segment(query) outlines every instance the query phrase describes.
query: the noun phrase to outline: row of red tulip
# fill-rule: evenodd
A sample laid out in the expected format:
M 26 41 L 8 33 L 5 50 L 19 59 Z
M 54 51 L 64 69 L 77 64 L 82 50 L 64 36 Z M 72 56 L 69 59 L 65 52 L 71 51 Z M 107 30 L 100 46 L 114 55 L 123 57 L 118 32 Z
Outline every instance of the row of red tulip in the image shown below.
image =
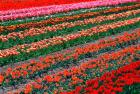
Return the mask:
M 115 22 L 113 23 L 100 26 L 97 26 L 90 29 L 79 31 L 77 33 L 65 35 L 63 36 L 58 36 L 48 39 L 43 40 L 36 42 L 34 42 L 30 44 L 17 45 L 11 48 L 2 50 L 0 52 L 0 58 L 16 55 L 18 55 L 22 52 L 29 53 L 32 51 L 35 51 L 40 49 L 47 48 L 50 46 L 58 45 L 59 44 L 63 44 L 63 43 L 68 41 L 77 39 L 78 38 L 86 36 L 89 36 L 103 32 L 108 32 L 106 31 L 110 30 L 124 26 L 129 25 L 131 25 L 136 23 L 140 21 L 140 17 L 136 18 L 135 18 L 128 20 Z
M 63 4 L 69 5 L 69 3 L 72 7 L 72 3 L 76 4 L 81 2 L 85 2 L 94 1 L 95 3 L 95 0 L 73 0 L 75 1 L 69 0 L 60 0 L 62 1 L 57 0 L 51 1 L 53 0 L 44 0 L 40 1 L 36 0 L 1 0 L 0 4 L 1 6 L 0 5 L 0 10 L 2 10 L 5 12 L 1 14 L 3 15 L 7 15 L 11 13 L 12 14 L 16 14 L 28 12 L 27 13 L 34 11 L 35 12 L 38 10 L 45 9 L 58 6 L 58 5 L 63 6 L 64 6 Z
M 140 61 L 136 61 L 138 62 L 134 62 L 128 65 L 122 67 L 117 70 L 114 70 L 110 72 L 105 73 L 105 74 L 100 77 L 93 79 L 88 80 L 85 85 L 79 86 L 76 87 L 75 90 L 68 92 L 63 92 L 59 94 L 80 94 L 81 90 L 83 93 L 90 94 L 115 94 L 119 92 L 123 92 L 123 87 L 128 86 L 130 86 L 136 83 L 139 83 L 140 85 Z
M 115 39 L 109 38 L 99 40 L 99 42 L 91 44 L 87 44 L 81 48 L 82 47 L 77 47 L 73 49 L 68 51 L 67 49 L 65 52 L 61 53 L 56 53 L 53 55 L 49 55 L 45 57 L 40 58 L 40 59 L 39 63 L 38 61 L 32 61 L 32 60 L 27 63 L 17 66 L 13 69 L 9 68 L 3 73 L 1 74 L 4 74 L 4 78 L 6 79 L 11 75 L 13 80 L 14 79 L 21 77 L 26 77 L 28 75 L 32 74 L 36 72 L 44 69 L 47 68 L 53 64 L 56 64 L 57 62 L 69 60 L 71 58 L 73 58 L 77 60 L 80 55 L 85 54 L 91 52 L 98 52 L 98 51 L 107 47 L 114 47 L 118 44 L 122 44 L 127 42 L 130 41 L 139 39 L 140 35 L 140 30 L 138 29 L 136 30 L 131 33 L 127 33 L 127 32 L 122 35 L 119 35 L 114 38 Z M 17 77 L 15 76 L 18 72 L 18 76 Z
M 86 77 L 88 74 L 85 73 L 86 70 L 92 69 L 100 69 L 100 72 L 102 72 L 109 67 L 111 67 L 115 65 L 116 64 L 112 64 L 108 62 L 114 60 L 118 61 L 117 62 L 117 66 L 123 64 L 125 64 L 127 62 L 132 62 L 136 56 L 139 57 L 139 53 L 137 52 L 140 52 L 140 45 L 138 44 L 139 45 L 134 45 L 117 51 L 115 52 L 110 53 L 106 53 L 102 55 L 95 59 L 92 59 L 82 63 L 77 66 L 72 67 L 68 69 L 64 69 L 60 71 L 53 74 L 43 76 L 43 77 L 35 79 L 35 80 L 28 83 L 26 85 L 24 89 L 22 88 L 17 89 L 19 90 L 12 92 L 11 90 L 10 92 L 18 94 L 21 92 L 23 92 L 27 94 L 31 92 L 32 92 L 33 88 L 36 89 L 46 89 L 46 83 L 45 86 L 41 83 L 43 82 L 56 84 L 54 85 L 58 86 L 60 85 L 59 83 L 61 80 L 64 84 L 67 80 L 67 77 L 69 77 L 69 81 L 71 78 L 71 80 L 72 81 L 68 82 L 69 87 L 83 82 L 84 81 L 80 78 L 78 77 Z M 56 94 L 59 92 L 63 91 L 63 88 L 58 90 Z M 123 58 L 127 56 L 128 56 L 129 53 L 131 55 L 128 58 L 124 59 Z M 93 74 L 94 73 L 96 73 L 96 70 L 94 70 Z M 35 87 L 36 85 L 35 84 L 40 87 Z
M 9 40 L 7 39 L 12 39 L 16 40 L 16 38 L 18 38 L 22 39 L 28 36 L 34 36 L 46 33 L 51 31 L 56 32 L 57 30 L 61 30 L 65 28 L 71 28 L 76 26 L 80 26 L 89 24 L 93 24 L 98 23 L 109 20 L 114 20 L 120 18 L 126 17 L 138 14 L 140 13 L 140 9 L 136 10 L 133 10 L 121 13 L 108 15 L 109 16 L 99 16 L 95 18 L 91 18 L 82 20 L 82 21 L 80 20 L 72 22 L 65 22 L 61 24 L 54 25 L 40 28 L 31 28 L 31 29 L 19 32 L 14 32 L 10 33 L 7 35 L 0 35 L 0 40 L 4 42 L 7 41 Z

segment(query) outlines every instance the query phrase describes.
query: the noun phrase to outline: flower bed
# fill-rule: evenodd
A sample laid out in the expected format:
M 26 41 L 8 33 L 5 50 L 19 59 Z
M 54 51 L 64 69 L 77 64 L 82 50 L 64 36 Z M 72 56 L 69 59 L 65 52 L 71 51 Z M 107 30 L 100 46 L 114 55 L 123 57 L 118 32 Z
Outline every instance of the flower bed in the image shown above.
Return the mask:
M 41 1 L 45 3 L 44 4 L 39 1 L 32 1 L 19 1 L 17 5 L 12 8 L 5 2 L 2 3 L 7 6 L 4 7 L 0 6 L 1 11 L 0 12 L 0 22 L 1 20 L 0 32 L 0 93 L 5 94 L 128 94 L 128 92 L 134 94 L 139 94 L 140 80 L 140 20 L 140 3 L 136 2 L 138 0 L 114 0 L 110 1 L 106 0 L 95 1 L 85 2 L 81 2 L 80 0 L 68 2 L 69 4 L 60 5 L 67 2 L 62 2 L 56 3 L 59 5 L 53 5 L 53 3 L 46 3 L 46 1 Z M 22 6 L 18 7 L 21 3 L 22 4 L 29 2 L 29 5 Z M 31 4 L 34 6 L 28 6 Z M 38 7 L 32 7 L 37 5 Z M 10 10 L 15 9 L 17 10 Z

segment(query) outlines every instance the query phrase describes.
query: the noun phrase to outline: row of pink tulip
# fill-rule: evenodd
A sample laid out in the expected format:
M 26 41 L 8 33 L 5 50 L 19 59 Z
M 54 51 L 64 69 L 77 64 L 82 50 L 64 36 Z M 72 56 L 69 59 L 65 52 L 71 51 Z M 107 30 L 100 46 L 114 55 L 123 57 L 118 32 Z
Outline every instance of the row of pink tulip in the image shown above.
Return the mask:
M 87 2 L 74 4 L 58 5 L 57 5 L 42 7 L 28 8 L 24 9 L 16 10 L 0 11 L 0 21 L 11 20 L 11 19 L 22 18 L 35 16 L 39 16 L 43 15 L 52 14 L 54 13 L 68 11 L 78 9 L 84 8 L 88 8 L 100 6 L 116 5 L 123 3 L 131 2 L 135 2 L 138 0 L 111 0 L 113 1 L 105 0 L 97 0 L 99 1 Z

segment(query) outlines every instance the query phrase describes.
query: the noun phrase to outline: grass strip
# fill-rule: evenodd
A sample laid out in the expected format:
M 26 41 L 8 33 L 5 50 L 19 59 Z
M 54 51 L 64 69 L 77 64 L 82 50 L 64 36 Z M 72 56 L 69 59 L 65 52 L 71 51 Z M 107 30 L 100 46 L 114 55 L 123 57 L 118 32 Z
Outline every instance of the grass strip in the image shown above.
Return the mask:
M 117 94 L 140 94 L 140 84 L 136 83 L 134 83 L 134 84 L 129 86 L 125 86 L 123 89 L 123 92 Z

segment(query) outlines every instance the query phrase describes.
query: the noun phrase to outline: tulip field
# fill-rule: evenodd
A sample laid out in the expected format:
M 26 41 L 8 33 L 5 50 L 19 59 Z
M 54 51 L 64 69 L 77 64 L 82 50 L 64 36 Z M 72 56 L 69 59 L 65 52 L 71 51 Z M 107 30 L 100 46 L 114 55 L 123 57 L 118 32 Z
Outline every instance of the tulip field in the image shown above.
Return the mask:
M 139 0 L 1 0 L 0 3 L 0 94 L 140 94 L 140 4 Z

